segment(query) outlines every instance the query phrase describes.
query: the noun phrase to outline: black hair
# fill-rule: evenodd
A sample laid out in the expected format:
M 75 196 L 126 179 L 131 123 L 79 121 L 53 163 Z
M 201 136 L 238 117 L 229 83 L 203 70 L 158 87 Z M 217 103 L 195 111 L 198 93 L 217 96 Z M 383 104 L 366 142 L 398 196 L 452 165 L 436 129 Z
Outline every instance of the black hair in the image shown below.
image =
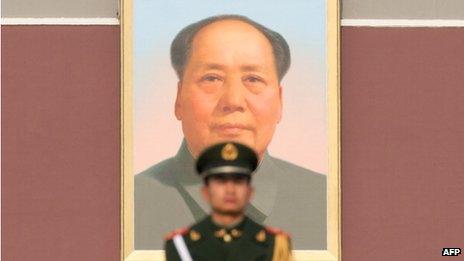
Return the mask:
M 181 30 L 174 39 L 171 45 L 171 63 L 179 79 L 182 79 L 185 68 L 189 58 L 193 40 L 196 34 L 203 28 L 208 25 L 218 21 L 229 20 L 236 20 L 244 22 L 252 26 L 262 33 L 269 41 L 272 47 L 279 81 L 281 81 L 288 70 L 291 62 L 290 51 L 288 44 L 284 38 L 278 33 L 256 22 L 245 16 L 239 15 L 232 15 L 221 15 L 209 17 L 189 25 Z

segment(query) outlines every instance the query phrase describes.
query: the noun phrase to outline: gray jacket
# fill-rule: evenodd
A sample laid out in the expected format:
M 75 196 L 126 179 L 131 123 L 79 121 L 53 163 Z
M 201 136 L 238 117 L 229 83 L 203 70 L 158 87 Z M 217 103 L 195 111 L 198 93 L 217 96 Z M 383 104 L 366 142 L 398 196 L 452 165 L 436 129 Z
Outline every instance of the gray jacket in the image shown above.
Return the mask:
M 246 214 L 258 223 L 277 227 L 290 233 L 294 249 L 305 249 L 318 250 L 327 249 L 327 226 L 326 215 L 327 209 L 326 190 L 326 176 L 272 157 L 267 152 L 253 177 L 252 183 L 255 188 L 255 194 L 251 204 L 247 207 Z M 201 198 L 200 189 L 203 183 L 200 177 L 194 171 L 194 160 L 187 148 L 185 140 L 176 155 L 153 166 L 135 176 L 135 250 L 150 250 L 163 249 L 163 237 L 169 232 L 177 228 L 195 223 L 209 214 L 209 207 Z

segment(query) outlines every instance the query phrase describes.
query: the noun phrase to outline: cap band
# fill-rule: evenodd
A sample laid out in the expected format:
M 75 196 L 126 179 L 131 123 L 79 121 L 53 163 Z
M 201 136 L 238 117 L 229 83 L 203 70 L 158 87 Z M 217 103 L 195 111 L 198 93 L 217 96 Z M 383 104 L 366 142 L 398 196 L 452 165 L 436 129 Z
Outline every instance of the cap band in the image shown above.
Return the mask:
M 249 175 L 251 174 L 249 169 L 241 167 L 233 166 L 218 166 L 220 167 L 216 167 L 208 169 L 208 170 L 201 173 L 201 176 L 205 177 L 210 175 L 223 174 L 234 174 Z

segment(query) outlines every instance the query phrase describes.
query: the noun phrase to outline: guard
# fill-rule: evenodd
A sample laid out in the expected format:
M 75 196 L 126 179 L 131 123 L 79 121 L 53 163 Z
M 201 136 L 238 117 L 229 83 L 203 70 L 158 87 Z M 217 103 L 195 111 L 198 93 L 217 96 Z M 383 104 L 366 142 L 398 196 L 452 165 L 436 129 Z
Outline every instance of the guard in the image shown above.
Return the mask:
M 253 221 L 244 214 L 246 206 L 250 201 L 254 192 L 251 185 L 252 173 L 256 170 L 258 162 L 257 155 L 250 147 L 234 142 L 227 142 L 208 147 L 199 157 L 196 163 L 196 169 L 199 175 L 203 178 L 204 184 L 201 191 L 204 199 L 211 205 L 211 214 L 192 226 L 171 232 L 165 239 L 165 252 L 167 261 L 181 260 L 186 261 L 210 261 L 227 260 L 231 261 L 260 260 L 273 260 L 286 261 L 291 260 L 291 248 L 290 237 L 284 232 L 278 229 L 263 226 Z

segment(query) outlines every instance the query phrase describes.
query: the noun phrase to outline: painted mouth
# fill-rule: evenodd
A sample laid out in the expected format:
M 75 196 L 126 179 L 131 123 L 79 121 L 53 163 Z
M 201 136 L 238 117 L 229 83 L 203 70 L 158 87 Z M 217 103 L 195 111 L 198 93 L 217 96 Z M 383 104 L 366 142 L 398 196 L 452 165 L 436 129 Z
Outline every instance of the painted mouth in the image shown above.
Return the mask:
M 236 135 L 240 134 L 244 131 L 250 131 L 254 129 L 250 126 L 250 125 L 238 123 L 224 123 L 222 124 L 213 124 L 212 129 L 215 131 L 225 135 Z

